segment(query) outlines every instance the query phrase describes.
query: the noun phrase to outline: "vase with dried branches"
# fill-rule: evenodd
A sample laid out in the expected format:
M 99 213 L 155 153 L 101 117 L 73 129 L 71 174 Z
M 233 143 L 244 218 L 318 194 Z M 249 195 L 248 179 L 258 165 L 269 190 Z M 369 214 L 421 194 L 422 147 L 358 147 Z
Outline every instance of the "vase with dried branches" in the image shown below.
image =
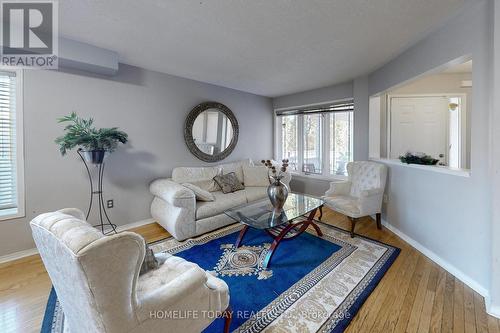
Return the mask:
M 274 165 L 272 164 L 271 160 L 264 160 L 260 161 L 268 168 L 268 175 L 270 182 L 270 184 L 267 189 L 267 193 L 270 200 L 273 206 L 276 210 L 281 211 L 283 208 L 289 193 L 288 187 L 283 183 L 281 181 L 285 176 L 288 166 L 288 160 L 284 159 L 279 169 Z

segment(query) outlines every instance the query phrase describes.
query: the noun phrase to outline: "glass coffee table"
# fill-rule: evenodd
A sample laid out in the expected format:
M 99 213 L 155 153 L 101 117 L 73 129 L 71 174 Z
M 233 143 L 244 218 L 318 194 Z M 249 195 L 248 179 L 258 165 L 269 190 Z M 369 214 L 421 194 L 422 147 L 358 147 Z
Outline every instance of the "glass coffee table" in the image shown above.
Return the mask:
M 225 214 L 244 225 L 243 229 L 240 232 L 235 244 L 236 249 L 240 246 L 247 231 L 250 228 L 265 230 L 274 240 L 266 256 L 263 264 L 263 268 L 267 268 L 273 255 L 281 241 L 287 239 L 292 239 L 300 235 L 310 226 L 314 228 L 318 236 L 323 236 L 320 228 L 314 221 L 314 217 L 318 209 L 323 206 L 324 200 L 307 195 L 292 193 L 288 196 L 286 203 L 281 211 L 276 211 L 271 204 L 268 198 L 235 207 L 225 211 Z M 297 219 L 306 215 L 307 219 Z

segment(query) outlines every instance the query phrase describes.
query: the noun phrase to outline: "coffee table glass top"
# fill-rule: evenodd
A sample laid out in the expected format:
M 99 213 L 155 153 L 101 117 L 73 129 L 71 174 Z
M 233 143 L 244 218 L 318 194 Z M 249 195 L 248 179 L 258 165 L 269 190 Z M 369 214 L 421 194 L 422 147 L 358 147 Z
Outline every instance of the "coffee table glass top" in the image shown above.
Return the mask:
M 282 211 L 280 212 L 275 211 L 268 198 L 238 206 L 225 211 L 225 214 L 234 219 L 253 228 L 262 229 L 267 229 L 275 227 L 307 214 L 323 205 L 324 201 L 321 199 L 302 194 L 290 193 L 284 206 Z

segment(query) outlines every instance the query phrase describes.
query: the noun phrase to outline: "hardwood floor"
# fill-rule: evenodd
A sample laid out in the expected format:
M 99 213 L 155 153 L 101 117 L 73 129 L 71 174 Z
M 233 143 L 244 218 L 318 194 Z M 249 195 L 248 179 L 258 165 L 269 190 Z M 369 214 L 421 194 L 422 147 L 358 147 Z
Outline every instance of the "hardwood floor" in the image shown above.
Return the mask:
M 386 229 L 377 230 L 375 222 L 367 218 L 359 221 L 356 226 L 356 233 L 367 236 L 398 247 L 402 250 L 399 256 L 379 284 L 353 319 L 346 332 L 483 332 L 500 333 L 500 321 L 486 314 L 482 297 L 446 271 Z M 40 257 L 37 255 L 0 265 L 0 332 L 39 332 L 49 291 L 51 284 Z M 150 242 L 169 237 L 168 233 L 157 224 L 151 224 L 131 230 L 141 234 Z M 323 217 L 323 221 L 348 230 L 350 225 L 348 219 L 325 208 Z

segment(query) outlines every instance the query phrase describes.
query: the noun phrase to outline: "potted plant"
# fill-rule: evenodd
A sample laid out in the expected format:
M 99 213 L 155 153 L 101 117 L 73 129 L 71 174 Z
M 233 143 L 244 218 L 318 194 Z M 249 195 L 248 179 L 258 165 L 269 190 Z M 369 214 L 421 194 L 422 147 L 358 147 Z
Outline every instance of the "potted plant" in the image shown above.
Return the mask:
M 418 153 L 407 152 L 406 154 L 399 157 L 400 161 L 403 163 L 409 164 L 430 165 L 436 165 L 439 161 L 440 160 L 434 158 L 431 156 L 424 153 Z
M 78 149 L 82 154 L 87 162 L 94 164 L 102 164 L 105 154 L 115 150 L 119 143 L 126 143 L 128 140 L 128 135 L 124 132 L 115 127 L 111 128 L 102 128 L 98 129 L 94 127 L 92 118 L 86 119 L 77 116 L 74 111 L 69 115 L 58 119 L 58 123 L 68 123 L 64 129 L 65 134 L 57 138 L 54 142 L 59 145 L 61 154 L 64 156 L 68 150 L 74 149 L 75 147 L 79 147 Z

